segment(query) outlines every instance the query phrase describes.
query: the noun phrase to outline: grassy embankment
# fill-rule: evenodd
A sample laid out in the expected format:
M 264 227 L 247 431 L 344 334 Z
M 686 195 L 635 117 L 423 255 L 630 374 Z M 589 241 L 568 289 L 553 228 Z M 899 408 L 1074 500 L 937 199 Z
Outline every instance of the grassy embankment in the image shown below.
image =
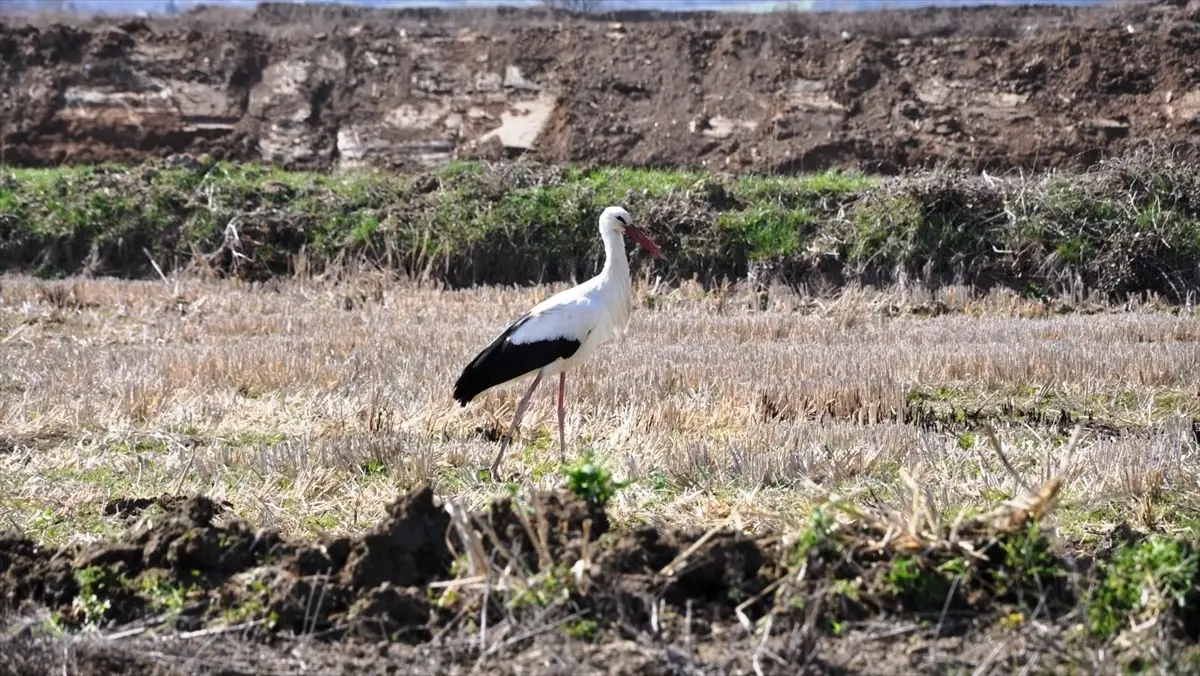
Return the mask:
M 710 174 L 618 169 L 593 170 L 511 166 L 488 170 L 477 164 L 458 164 L 419 175 L 291 173 L 249 165 L 203 164 L 127 168 L 81 167 L 0 171 L 0 265 L 53 276 L 80 271 L 154 277 L 150 257 L 166 268 L 197 264 L 250 278 L 295 270 L 299 254 L 311 270 L 335 261 L 364 260 L 457 284 L 551 282 L 592 273 L 600 252 L 593 221 L 604 205 L 624 204 L 661 245 L 670 260 L 654 263 L 653 274 L 707 282 L 744 276 L 751 260 L 775 261 L 783 280 L 818 288 L 850 282 L 1003 285 L 1033 297 L 1063 291 L 1122 295 L 1152 291 L 1178 301 L 1200 286 L 1200 170 L 1159 158 L 1138 157 L 1084 175 L 994 179 L 946 173 L 882 181 L 862 175 L 835 172 L 799 177 L 724 177 Z

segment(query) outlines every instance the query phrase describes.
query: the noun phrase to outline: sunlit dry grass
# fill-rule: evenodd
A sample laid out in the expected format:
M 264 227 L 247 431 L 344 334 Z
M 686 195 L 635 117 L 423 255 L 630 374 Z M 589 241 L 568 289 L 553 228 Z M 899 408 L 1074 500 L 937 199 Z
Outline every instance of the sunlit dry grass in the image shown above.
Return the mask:
M 1052 305 L 1005 294 L 978 296 L 965 290 L 873 292 L 852 290 L 833 298 L 810 298 L 775 288 L 769 309 L 759 312 L 743 290 L 707 293 L 691 286 L 663 291 L 641 282 L 629 334 L 568 379 L 568 442 L 575 453 L 586 447 L 631 483 L 612 510 L 619 521 L 703 526 L 736 510 L 751 529 L 803 517 L 820 488 L 889 502 L 904 499 L 899 469 L 914 472 L 944 507 L 981 506 L 1014 493 L 1017 484 L 973 422 L 954 423 L 955 410 L 988 411 L 1013 465 L 1032 480 L 1051 464 L 1070 431 L 1013 418 L 1012 409 L 1093 415 L 1106 429 L 1082 440 L 1080 471 L 1066 489 L 1062 525 L 1079 532 L 1123 518 L 1150 528 L 1179 526 L 1183 506 L 1199 503 L 1193 421 L 1200 411 L 1200 324 L 1193 308 L 1166 310 L 1154 304 L 1061 314 Z M 342 282 L 287 281 L 261 286 L 184 279 L 170 282 L 0 280 L 0 523 L 48 540 L 96 537 L 120 526 L 101 509 L 113 497 L 207 492 L 250 520 L 292 531 L 353 530 L 375 520 L 396 491 L 430 479 L 440 493 L 478 504 L 509 488 L 480 476 L 497 448 L 487 437 L 507 426 L 524 382 L 486 393 L 464 410 L 449 397 L 458 370 L 507 322 L 552 291 L 549 287 L 444 291 L 359 273 Z M 543 385 L 505 465 L 525 486 L 559 482 L 553 388 Z M 938 412 L 933 426 L 911 424 L 914 402 Z

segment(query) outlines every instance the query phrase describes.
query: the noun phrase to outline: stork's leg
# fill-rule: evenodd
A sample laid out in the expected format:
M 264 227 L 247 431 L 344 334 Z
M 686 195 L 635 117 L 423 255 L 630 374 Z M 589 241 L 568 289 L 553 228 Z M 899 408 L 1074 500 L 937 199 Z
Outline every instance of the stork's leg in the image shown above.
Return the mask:
M 543 373 L 539 370 L 529 388 L 519 403 L 507 435 L 501 440 L 501 447 L 490 468 L 490 473 L 493 478 L 497 476 L 497 472 L 505 452 L 518 426 L 520 421 L 527 409 L 533 394 L 539 384 Z
M 565 372 L 560 374 L 560 380 L 558 392 L 558 416 L 560 436 L 560 450 L 561 462 L 566 463 L 565 426 Z

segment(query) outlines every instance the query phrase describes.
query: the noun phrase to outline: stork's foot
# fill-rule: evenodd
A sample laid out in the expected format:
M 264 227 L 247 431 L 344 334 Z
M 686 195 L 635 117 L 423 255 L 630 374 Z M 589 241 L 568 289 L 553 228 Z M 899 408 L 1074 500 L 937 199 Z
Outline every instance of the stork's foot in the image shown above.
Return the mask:
M 499 469 L 506 451 L 511 442 L 511 437 L 505 436 L 501 441 L 501 446 L 489 469 L 489 475 L 494 480 L 499 480 Z

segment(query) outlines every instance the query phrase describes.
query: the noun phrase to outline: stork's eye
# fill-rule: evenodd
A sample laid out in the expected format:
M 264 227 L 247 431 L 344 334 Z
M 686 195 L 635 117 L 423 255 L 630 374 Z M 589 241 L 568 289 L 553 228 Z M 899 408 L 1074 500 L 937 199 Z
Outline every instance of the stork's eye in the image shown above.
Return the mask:
M 616 217 L 618 221 L 622 223 L 622 225 L 628 227 L 629 223 L 625 216 L 621 215 L 617 215 Z

